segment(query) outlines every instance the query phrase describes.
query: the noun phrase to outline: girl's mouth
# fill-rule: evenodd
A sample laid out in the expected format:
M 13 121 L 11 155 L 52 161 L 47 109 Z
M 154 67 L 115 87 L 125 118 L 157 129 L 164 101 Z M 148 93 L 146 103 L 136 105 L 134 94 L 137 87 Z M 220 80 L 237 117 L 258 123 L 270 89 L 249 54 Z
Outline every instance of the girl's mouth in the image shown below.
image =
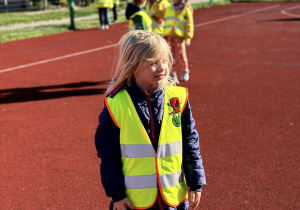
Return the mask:
M 164 74 L 161 74 L 154 76 L 158 78 L 161 79 L 162 79 L 166 76 Z

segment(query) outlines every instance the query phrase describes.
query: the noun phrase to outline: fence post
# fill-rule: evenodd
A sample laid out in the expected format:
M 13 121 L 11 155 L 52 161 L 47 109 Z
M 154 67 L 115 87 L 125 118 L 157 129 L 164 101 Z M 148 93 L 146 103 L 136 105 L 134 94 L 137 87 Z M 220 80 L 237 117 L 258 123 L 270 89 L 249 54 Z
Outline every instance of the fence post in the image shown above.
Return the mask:
M 5 7 L 7 13 L 8 11 L 8 0 L 4 0 L 4 3 Z
M 70 28 L 71 30 L 75 30 L 74 17 L 74 8 L 75 4 L 74 0 L 68 0 L 69 4 L 70 12 Z
M 44 10 L 47 10 L 48 6 L 48 0 L 44 0 Z

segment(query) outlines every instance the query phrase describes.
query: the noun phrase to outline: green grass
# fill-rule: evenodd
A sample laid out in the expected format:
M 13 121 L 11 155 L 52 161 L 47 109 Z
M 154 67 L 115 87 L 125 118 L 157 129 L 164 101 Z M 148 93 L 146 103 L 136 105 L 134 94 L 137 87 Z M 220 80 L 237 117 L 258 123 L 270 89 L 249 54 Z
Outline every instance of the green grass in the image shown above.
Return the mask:
M 230 1 L 228 0 L 225 0 L 221 1 L 214 1 L 213 5 L 207 2 L 208 3 L 197 3 L 192 5 L 192 6 L 194 10 L 198 9 L 202 9 L 209 8 L 213 6 L 223 6 L 227 4 L 230 4 Z
M 0 39 L 0 43 L 41 36 L 55 34 L 70 31 L 69 26 L 70 28 L 69 21 L 66 23 L 53 25 L 49 24 L 46 26 L 34 26 L 36 27 L 28 26 L 25 28 L 19 28 L 11 26 L 14 24 L 25 24 L 34 23 L 40 21 L 49 21 L 57 20 L 70 19 L 69 15 L 69 11 L 66 7 L 65 9 L 43 11 L 37 12 L 22 12 L 0 13 Z M 97 9 L 92 6 L 88 6 L 90 7 L 78 8 L 75 9 L 75 18 L 77 18 L 94 15 L 95 17 L 91 19 L 85 20 L 75 20 L 75 26 L 77 30 L 81 30 L 100 26 L 97 14 Z M 201 3 L 197 4 L 192 4 L 194 9 L 208 8 L 212 6 L 208 3 Z M 126 2 L 121 2 L 117 10 L 124 11 L 126 7 Z M 118 21 L 121 22 L 127 21 L 123 12 L 118 17 Z M 223 2 L 219 1 L 214 3 L 214 6 L 222 5 L 230 3 L 226 0 Z M 1 28 L 2 27 L 6 27 L 5 29 Z
M 6 30 L 0 31 L 0 42 L 12 41 L 29 38 L 47 35 L 55 34 L 69 31 L 68 27 L 70 26 L 63 24 L 59 25 L 57 25 L 49 27 L 50 26 L 41 26 L 33 28 L 27 28 L 11 30 Z
M 0 25 L 2 26 L 6 26 L 11 24 L 22 23 L 30 23 L 38 21 L 49 20 L 59 20 L 67 18 L 69 18 L 69 11 L 66 7 L 63 11 L 58 11 L 54 10 L 46 11 L 45 13 L 29 12 L 16 12 L 4 13 L 0 13 Z M 84 8 L 75 10 L 76 14 L 76 17 L 80 17 L 87 16 L 94 14 L 98 14 L 96 8 L 92 7 L 86 7 Z

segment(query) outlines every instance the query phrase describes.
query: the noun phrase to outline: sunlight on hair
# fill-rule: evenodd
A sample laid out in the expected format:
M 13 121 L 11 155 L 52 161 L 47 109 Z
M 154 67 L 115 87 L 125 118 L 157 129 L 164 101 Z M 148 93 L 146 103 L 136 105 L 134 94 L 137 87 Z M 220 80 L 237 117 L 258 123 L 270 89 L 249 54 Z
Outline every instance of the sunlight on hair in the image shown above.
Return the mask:
M 150 32 L 137 30 L 135 31 L 131 31 L 125 34 L 120 40 L 117 47 L 117 52 L 118 56 L 114 75 L 108 88 L 106 94 L 110 93 L 114 89 L 121 84 L 131 85 L 131 81 L 134 77 L 134 75 L 138 70 L 147 66 L 154 62 L 168 62 L 169 72 L 173 64 L 173 58 L 171 53 L 170 48 L 166 41 L 160 35 Z M 174 85 L 172 81 L 171 83 L 167 77 L 165 81 L 162 85 L 164 87 L 168 85 Z

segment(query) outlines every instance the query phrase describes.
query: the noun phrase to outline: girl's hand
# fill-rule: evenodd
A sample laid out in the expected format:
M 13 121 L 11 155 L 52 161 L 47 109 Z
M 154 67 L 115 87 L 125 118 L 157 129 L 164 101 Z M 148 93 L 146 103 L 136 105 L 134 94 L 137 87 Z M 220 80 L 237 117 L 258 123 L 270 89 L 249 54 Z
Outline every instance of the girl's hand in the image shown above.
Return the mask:
M 196 210 L 200 202 L 201 194 L 201 192 L 193 191 L 192 190 L 189 194 L 189 198 L 190 210 Z
M 186 39 L 185 42 L 186 46 L 190 46 L 191 42 L 191 39 Z
M 163 23 L 164 21 L 164 19 L 162 18 L 157 17 L 153 15 L 152 18 L 158 23 Z
M 127 206 L 132 209 L 135 207 L 131 204 L 131 202 L 126 198 L 117 202 L 114 202 L 114 205 L 113 210 L 126 210 L 126 206 Z

